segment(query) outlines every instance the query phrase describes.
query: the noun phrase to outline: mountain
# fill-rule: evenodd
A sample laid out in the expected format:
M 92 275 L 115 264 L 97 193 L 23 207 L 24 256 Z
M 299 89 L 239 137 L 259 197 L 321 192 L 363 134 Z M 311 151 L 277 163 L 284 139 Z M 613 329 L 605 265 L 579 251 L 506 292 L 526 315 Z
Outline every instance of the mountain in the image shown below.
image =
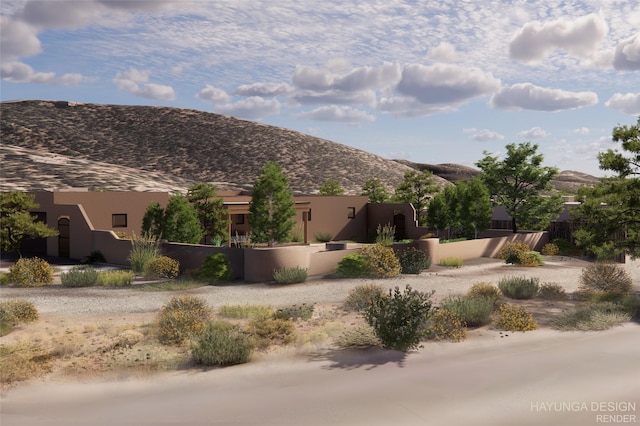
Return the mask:
M 371 178 L 379 178 L 391 192 L 401 182 L 405 173 L 415 168 L 431 170 L 439 186 L 478 174 L 477 169 L 453 164 L 430 165 L 391 160 L 334 142 L 287 129 L 196 110 L 162 107 L 91 104 L 62 101 L 29 101 L 0 102 L 0 190 L 38 190 L 80 187 L 92 190 L 181 191 L 198 182 L 213 182 L 221 190 L 249 190 L 263 165 L 269 160 L 278 163 L 289 178 L 291 190 L 299 194 L 314 194 L 327 179 L 337 179 L 348 194 L 359 194 L 364 183 Z M 561 183 L 566 186 L 598 179 L 576 172 L 570 172 Z

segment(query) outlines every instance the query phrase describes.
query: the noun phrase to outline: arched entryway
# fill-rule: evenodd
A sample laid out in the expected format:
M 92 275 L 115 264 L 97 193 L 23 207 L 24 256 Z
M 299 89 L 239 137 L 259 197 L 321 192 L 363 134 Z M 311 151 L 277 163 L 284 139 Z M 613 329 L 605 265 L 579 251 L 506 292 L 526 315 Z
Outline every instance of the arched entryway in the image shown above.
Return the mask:
M 68 258 L 70 257 L 70 222 L 69 218 L 60 218 L 57 225 L 59 234 L 58 237 L 58 256 Z
M 395 237 L 395 240 L 398 241 L 406 239 L 405 218 L 405 214 L 402 212 L 396 212 L 394 215 Z

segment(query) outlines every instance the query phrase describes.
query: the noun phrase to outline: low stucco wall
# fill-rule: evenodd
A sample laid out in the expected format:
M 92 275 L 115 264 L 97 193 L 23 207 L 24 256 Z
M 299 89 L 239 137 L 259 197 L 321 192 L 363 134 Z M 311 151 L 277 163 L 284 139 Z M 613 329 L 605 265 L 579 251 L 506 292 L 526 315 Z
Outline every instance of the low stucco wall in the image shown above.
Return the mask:
M 177 260 L 180 264 L 181 271 L 196 270 L 201 268 L 206 257 L 213 253 L 222 253 L 226 254 L 229 261 L 234 279 L 245 279 L 245 249 L 237 248 L 217 247 L 208 245 L 173 243 L 165 242 L 161 244 L 161 250 L 162 254 Z
M 259 248 L 245 249 L 245 260 L 244 277 L 246 281 L 255 282 L 267 282 L 273 280 L 272 274 L 274 269 L 279 268 L 290 268 L 299 267 L 309 269 L 310 264 L 311 252 L 308 246 L 291 246 L 287 247 Z
M 108 263 L 119 265 L 130 265 L 128 258 L 131 251 L 132 243 L 130 239 L 119 239 L 113 231 L 92 231 L 92 244 L 93 250 L 100 251 Z
M 348 248 L 344 250 L 322 251 L 311 253 L 308 275 L 326 275 L 334 272 L 339 262 L 347 255 L 353 253 L 360 252 L 359 248 L 348 249 Z

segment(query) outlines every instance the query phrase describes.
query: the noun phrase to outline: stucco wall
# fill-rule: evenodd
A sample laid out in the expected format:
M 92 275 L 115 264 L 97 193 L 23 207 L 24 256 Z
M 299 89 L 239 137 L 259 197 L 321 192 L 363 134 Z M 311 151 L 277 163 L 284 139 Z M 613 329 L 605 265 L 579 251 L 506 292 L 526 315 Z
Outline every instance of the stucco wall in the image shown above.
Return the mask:
M 100 251 L 107 262 L 112 264 L 130 266 L 128 258 L 131 251 L 132 244 L 131 240 L 118 238 L 113 231 L 94 230 L 92 233 L 93 243 L 92 249 Z
M 196 270 L 201 268 L 206 257 L 213 253 L 222 253 L 226 254 L 229 261 L 234 279 L 244 279 L 245 275 L 245 249 L 239 248 L 216 247 L 208 245 L 172 243 L 165 242 L 161 244 L 161 250 L 162 254 L 179 261 L 181 271 Z
M 315 235 L 320 232 L 328 232 L 332 234 L 334 240 L 348 240 L 363 241 L 367 236 L 367 208 L 368 198 L 363 196 L 299 196 L 296 200 L 310 202 L 311 215 L 311 219 L 308 223 L 308 237 L 309 241 L 315 240 Z M 355 211 L 355 218 L 348 218 L 348 208 L 353 207 Z M 301 221 L 301 214 L 296 220 Z

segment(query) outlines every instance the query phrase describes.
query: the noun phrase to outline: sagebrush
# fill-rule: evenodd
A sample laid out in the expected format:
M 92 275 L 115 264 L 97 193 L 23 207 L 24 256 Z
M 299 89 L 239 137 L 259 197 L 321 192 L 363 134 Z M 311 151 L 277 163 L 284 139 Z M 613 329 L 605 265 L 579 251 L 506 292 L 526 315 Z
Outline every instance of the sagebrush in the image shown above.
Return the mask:
M 429 269 L 431 262 L 430 257 L 423 251 L 413 247 L 409 247 L 401 251 L 398 256 L 401 267 L 401 272 L 404 274 L 420 274 L 424 270 Z
M 622 266 L 612 263 L 596 262 L 583 268 L 580 278 L 580 290 L 601 292 L 624 295 L 630 293 L 633 286 L 631 275 Z
M 277 268 L 273 270 L 273 278 L 276 283 L 281 284 L 289 284 L 302 283 L 306 281 L 308 273 L 308 269 L 300 267 L 295 267 L 291 268 Z
M 358 286 L 357 286 L 350 290 L 343 304 L 344 310 L 361 312 L 371 304 L 373 299 L 384 293 L 384 287 L 378 284 L 363 284 Z
M 35 256 L 34 258 L 20 258 L 9 268 L 9 280 L 23 287 L 39 287 L 52 284 L 53 282 L 53 269 L 48 262 Z
M 446 298 L 441 305 L 441 308 L 454 312 L 468 327 L 477 327 L 491 323 L 491 317 L 494 307 L 493 299 L 481 297 L 473 297 L 454 295 Z
M 499 307 L 496 315 L 492 322 L 498 328 L 510 331 L 528 331 L 537 329 L 538 327 L 537 323 L 533 320 L 533 315 L 527 311 L 524 307 L 514 305 L 504 304 Z
M 211 311 L 204 299 L 193 296 L 183 296 L 181 297 L 173 297 L 161 308 L 158 319 L 159 339 L 163 344 L 180 344 L 189 339 L 202 333 L 211 315 Z
M 399 260 L 392 248 L 377 244 L 364 247 L 362 250 L 362 254 L 366 260 L 373 275 L 379 278 L 389 278 L 399 275 L 401 269 Z
M 507 297 L 513 299 L 530 299 L 536 296 L 539 290 L 539 279 L 536 277 L 532 277 L 528 278 L 523 276 L 511 276 L 509 277 L 505 277 L 499 280 L 498 285 L 501 292 Z
M 222 321 L 217 321 L 208 323 L 200 335 L 192 344 L 191 350 L 193 359 L 196 365 L 205 366 L 224 366 L 240 364 L 249 362 L 251 358 L 254 346 L 250 337 L 236 326 Z

